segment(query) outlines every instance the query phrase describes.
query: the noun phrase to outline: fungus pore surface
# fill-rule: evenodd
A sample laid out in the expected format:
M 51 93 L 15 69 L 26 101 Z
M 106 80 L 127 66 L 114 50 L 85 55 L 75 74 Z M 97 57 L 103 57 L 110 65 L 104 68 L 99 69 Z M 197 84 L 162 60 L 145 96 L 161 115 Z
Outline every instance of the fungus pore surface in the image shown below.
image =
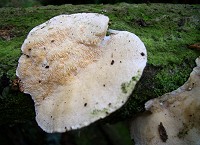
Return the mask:
M 65 132 L 63 131 L 84 127 L 97 120 L 103 118 L 122 106 L 126 102 L 136 83 L 140 79 L 147 60 L 146 48 L 142 42 L 135 34 L 125 31 L 120 31 L 110 30 L 110 36 L 106 36 L 109 18 L 103 15 L 94 13 L 79 13 L 68 15 L 59 15 L 40 25 L 35 27 L 30 31 L 21 48 L 23 55 L 20 57 L 16 73 L 21 82 L 22 91 L 31 95 L 35 103 L 36 119 L 39 126 L 46 132 Z

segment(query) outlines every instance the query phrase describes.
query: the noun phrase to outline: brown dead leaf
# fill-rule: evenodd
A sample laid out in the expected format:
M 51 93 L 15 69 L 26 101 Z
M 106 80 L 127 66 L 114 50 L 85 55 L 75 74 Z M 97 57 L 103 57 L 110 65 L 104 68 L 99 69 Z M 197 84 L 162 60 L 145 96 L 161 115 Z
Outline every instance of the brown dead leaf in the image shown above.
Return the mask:
M 199 50 L 200 50 L 200 43 L 196 43 L 188 46 L 190 49 Z

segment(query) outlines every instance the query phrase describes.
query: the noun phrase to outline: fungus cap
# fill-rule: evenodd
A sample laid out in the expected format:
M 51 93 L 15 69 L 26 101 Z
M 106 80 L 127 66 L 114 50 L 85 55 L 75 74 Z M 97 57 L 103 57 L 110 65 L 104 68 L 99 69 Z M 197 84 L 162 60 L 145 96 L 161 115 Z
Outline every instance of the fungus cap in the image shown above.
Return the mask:
M 122 106 L 126 102 L 136 83 L 141 76 L 147 60 L 146 48 L 142 42 L 135 34 L 125 31 L 118 31 L 110 30 L 111 36 L 106 36 L 109 18 L 103 15 L 94 13 L 77 13 L 79 14 L 63 15 L 57 16 L 42 24 L 32 29 L 28 35 L 21 48 L 23 54 L 20 58 L 16 72 L 21 81 L 21 85 L 24 92 L 30 94 L 35 103 L 36 120 L 40 127 L 47 132 L 65 132 L 63 131 L 84 127 L 97 120 L 103 118 Z
M 200 138 L 199 140 L 200 132 L 200 99 L 200 57 L 196 59 L 197 67 L 194 68 L 187 82 L 182 86 L 176 90 L 171 92 L 164 95 L 159 98 L 153 99 L 147 102 L 145 105 L 147 111 L 144 113 L 138 116 L 132 120 L 131 125 L 130 132 L 131 130 L 131 136 L 134 141 L 136 145 L 179 145 L 200 145 Z

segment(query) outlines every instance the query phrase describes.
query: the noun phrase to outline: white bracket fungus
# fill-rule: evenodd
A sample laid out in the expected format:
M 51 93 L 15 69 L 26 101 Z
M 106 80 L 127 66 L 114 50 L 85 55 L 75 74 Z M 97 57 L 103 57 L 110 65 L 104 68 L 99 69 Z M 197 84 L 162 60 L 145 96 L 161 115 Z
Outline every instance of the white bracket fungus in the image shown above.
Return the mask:
M 164 95 L 159 98 L 153 99 L 147 102 L 145 105 L 147 111 L 143 114 L 133 119 L 131 123 L 131 134 L 132 138 L 135 142 L 135 145 L 200 145 L 200 85 L 200 57 L 196 59 L 197 67 L 194 68 L 187 82 L 182 86 L 176 90 L 171 92 Z
M 22 87 L 24 92 L 30 94 L 35 103 L 36 121 L 41 128 L 47 132 L 65 132 L 63 131 L 84 127 L 97 120 L 103 118 L 122 106 L 126 102 L 136 83 L 140 78 L 147 61 L 147 54 L 145 46 L 139 38 L 131 32 L 110 30 L 111 36 L 106 36 L 109 18 L 103 15 L 94 13 L 80 13 L 69 15 L 59 15 L 40 25 L 32 29 L 29 33 L 21 48 L 23 55 L 20 57 L 16 74 L 20 78 Z

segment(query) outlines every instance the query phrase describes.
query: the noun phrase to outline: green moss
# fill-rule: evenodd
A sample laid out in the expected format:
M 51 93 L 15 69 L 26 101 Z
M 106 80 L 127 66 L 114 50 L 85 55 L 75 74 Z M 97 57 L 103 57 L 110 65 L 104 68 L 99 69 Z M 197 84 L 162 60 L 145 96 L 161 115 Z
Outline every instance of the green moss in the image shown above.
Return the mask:
M 194 58 L 199 55 L 199 53 L 193 51 L 188 49 L 187 46 L 188 45 L 199 41 L 200 35 L 199 31 L 200 27 L 197 22 L 200 18 L 199 17 L 199 12 L 197 12 L 198 9 L 188 5 L 185 7 L 182 5 L 173 5 L 167 4 L 163 7 L 160 5 L 135 5 L 131 7 L 129 5 L 121 4 L 121 10 L 118 6 L 115 13 L 115 17 L 113 19 L 113 13 L 110 18 L 113 23 L 111 26 L 113 29 L 117 29 L 130 31 L 134 33 L 140 37 L 146 46 L 148 51 L 148 63 L 156 66 L 167 65 L 171 63 L 179 63 L 185 59 L 189 59 L 192 55 Z M 116 17 L 121 19 L 116 21 Z
M 11 41 L 6 41 L 0 40 L 0 75 L 1 77 L 3 73 L 7 73 L 7 74 L 10 79 L 14 79 L 15 77 L 15 72 L 19 57 L 21 52 L 20 48 L 24 38 L 20 37 L 19 38 L 15 38 Z
M 118 119 L 128 117 L 135 113 L 140 112 L 143 108 L 144 102 L 151 98 L 157 97 L 172 90 L 177 88 L 186 81 L 193 67 L 195 66 L 194 61 L 196 57 L 200 55 L 200 52 L 188 49 L 188 45 L 198 42 L 200 42 L 200 27 L 199 23 L 200 19 L 200 5 L 185 5 L 163 4 L 131 4 L 122 3 L 114 5 L 72 5 L 52 6 L 28 8 L 0 8 L 0 77 L 5 72 L 11 80 L 15 78 L 15 71 L 19 57 L 21 52 L 20 48 L 29 31 L 36 26 L 46 21 L 54 16 L 62 14 L 68 14 L 82 12 L 92 12 L 101 13 L 108 16 L 110 19 L 111 24 L 108 28 L 133 32 L 134 33 L 139 36 L 146 46 L 148 54 L 148 66 L 136 88 L 128 101 L 119 113 Z M 122 84 L 122 89 L 124 93 L 128 93 L 127 86 L 131 86 L 127 83 Z M 17 99 L 15 95 L 11 94 L 9 97 L 18 102 L 26 104 Z M 5 31 L 10 38 L 6 40 L 3 36 Z M 5 101 L 2 101 L 0 105 L 4 106 Z
M 168 66 L 164 66 L 161 70 L 155 77 L 154 81 L 156 82 L 155 86 L 156 86 L 155 90 L 154 90 L 159 96 L 167 92 L 171 92 L 171 91 L 175 90 L 181 86 L 186 82 L 189 77 L 189 75 L 191 72 L 193 68 L 196 65 L 194 61 L 192 60 L 185 60 L 185 61 L 181 63 L 178 65 L 176 64 L 172 64 Z

